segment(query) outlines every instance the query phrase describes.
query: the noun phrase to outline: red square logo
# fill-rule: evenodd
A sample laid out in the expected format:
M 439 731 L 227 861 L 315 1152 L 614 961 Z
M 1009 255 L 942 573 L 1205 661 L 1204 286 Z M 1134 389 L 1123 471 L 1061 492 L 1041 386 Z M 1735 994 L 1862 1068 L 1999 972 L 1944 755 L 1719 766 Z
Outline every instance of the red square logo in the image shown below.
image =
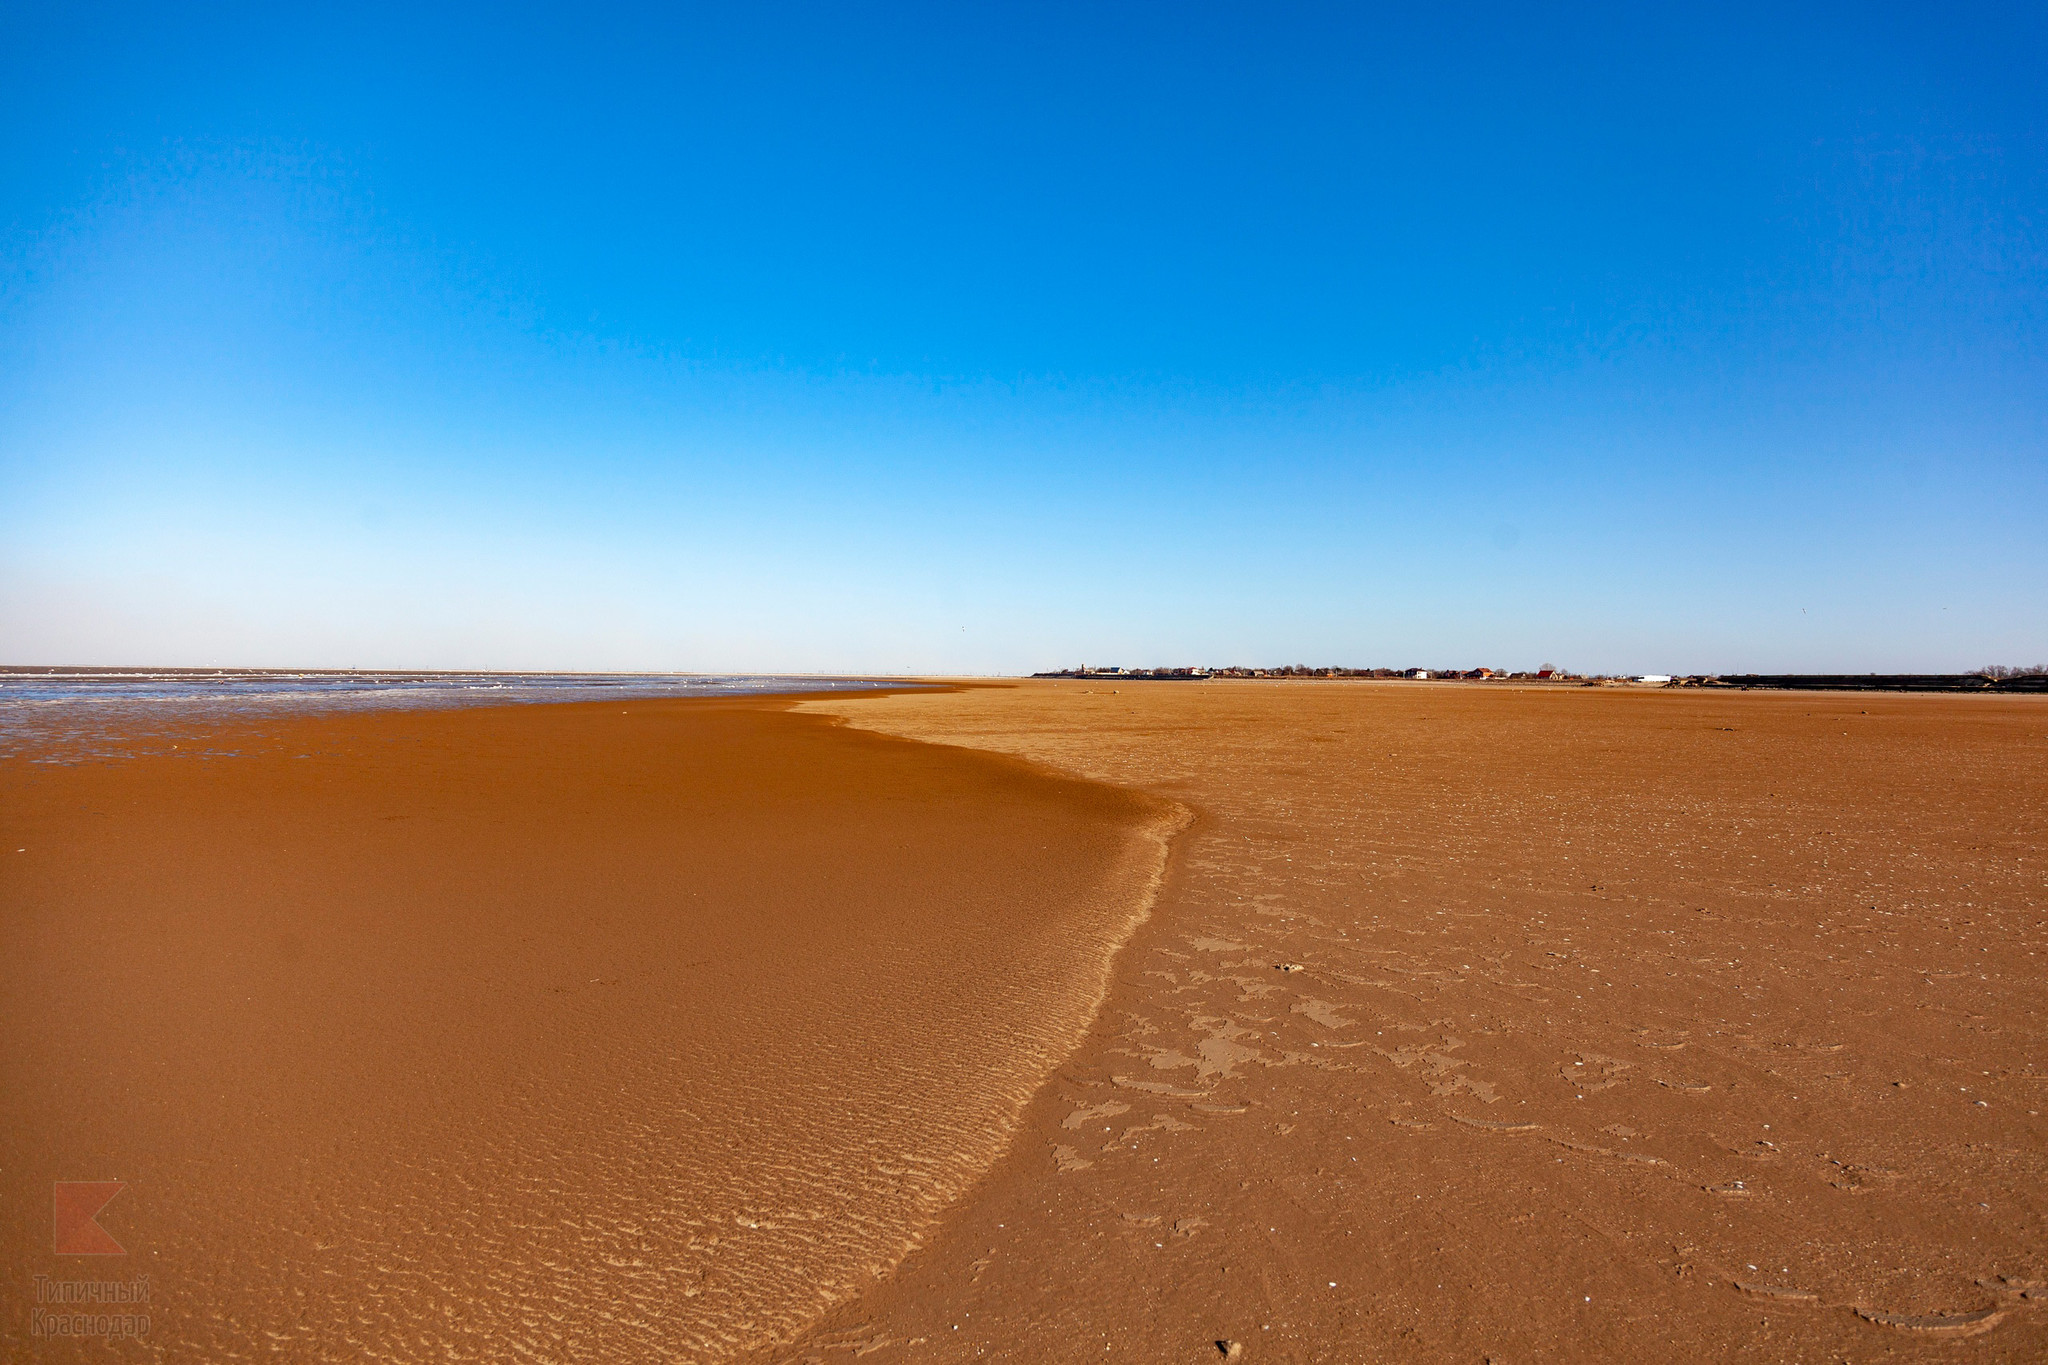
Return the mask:
M 58 1255 L 125 1255 L 125 1250 L 96 1220 L 97 1216 L 113 1198 L 125 1188 L 125 1181 L 56 1181 L 53 1190 L 53 1247 Z

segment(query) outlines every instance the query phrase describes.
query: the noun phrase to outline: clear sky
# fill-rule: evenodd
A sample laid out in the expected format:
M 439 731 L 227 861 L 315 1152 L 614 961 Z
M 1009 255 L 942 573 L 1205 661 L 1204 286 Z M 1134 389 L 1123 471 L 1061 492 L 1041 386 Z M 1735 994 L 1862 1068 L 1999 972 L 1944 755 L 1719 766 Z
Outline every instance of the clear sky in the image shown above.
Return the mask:
M 1959 5 L 1502 7 L 1204 5 L 52 6 L 0 1 L 0 662 L 1010 672 L 1088 662 L 1561 666 L 1614 671 L 1958 669 L 2048 656 L 2048 7 Z

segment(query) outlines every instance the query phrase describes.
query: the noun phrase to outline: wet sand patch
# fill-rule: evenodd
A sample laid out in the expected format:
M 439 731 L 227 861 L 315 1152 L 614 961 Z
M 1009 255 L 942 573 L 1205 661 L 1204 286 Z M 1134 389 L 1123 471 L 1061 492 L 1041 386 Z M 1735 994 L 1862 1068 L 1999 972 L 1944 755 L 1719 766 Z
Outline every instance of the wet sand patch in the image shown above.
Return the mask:
M 1177 812 L 1160 801 L 1047 775 L 1017 762 L 857 733 L 769 699 L 513 707 L 217 725 L 187 752 L 67 767 L 5 764 L 0 783 L 9 847 L 0 938 L 0 1105 L 6 1331 L 25 1328 L 33 1274 L 77 1277 L 77 1263 L 50 1255 L 50 1182 L 91 1177 L 129 1182 L 104 1221 L 130 1253 L 115 1270 L 152 1276 L 153 1346 L 196 1360 L 272 1349 L 299 1358 L 719 1358 L 786 1335 L 891 1265 L 1001 1150 L 1019 1111 L 1086 1029 L 1113 953 L 1146 907 Z

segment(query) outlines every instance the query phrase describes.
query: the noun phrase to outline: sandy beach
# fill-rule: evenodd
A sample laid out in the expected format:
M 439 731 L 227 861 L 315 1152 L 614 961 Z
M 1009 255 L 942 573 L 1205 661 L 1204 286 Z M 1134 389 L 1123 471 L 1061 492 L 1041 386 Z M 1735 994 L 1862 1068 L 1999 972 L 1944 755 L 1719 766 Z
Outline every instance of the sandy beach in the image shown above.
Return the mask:
M 2042 975 L 2048 708 L 2029 700 L 1405 684 L 1019 682 L 923 693 L 528 706 L 213 723 L 174 750 L 100 762 L 5 764 L 1 1145 L 9 1354 L 39 1358 L 990 1360 L 2028 1360 L 2048 1355 Z M 151 1334 L 105 1345 L 27 1340 L 32 1277 L 86 1274 L 50 1248 L 54 1180 L 126 1180 L 100 1221 L 126 1250 L 89 1273 L 151 1279 Z
M 1386 684 L 1065 683 L 802 705 L 878 731 L 1008 754 L 1181 801 L 1197 811 L 1154 913 L 1119 960 L 1111 996 L 1092 1034 L 1030 1109 L 1012 1151 L 898 1276 L 774 1359 L 1200 1360 L 1224 1351 L 1257 1360 L 2038 1360 L 2048 1355 L 2048 1242 L 2041 1189 L 2048 1170 L 2048 1068 L 2043 1068 L 2048 837 L 2048 706 L 1991 699 Z

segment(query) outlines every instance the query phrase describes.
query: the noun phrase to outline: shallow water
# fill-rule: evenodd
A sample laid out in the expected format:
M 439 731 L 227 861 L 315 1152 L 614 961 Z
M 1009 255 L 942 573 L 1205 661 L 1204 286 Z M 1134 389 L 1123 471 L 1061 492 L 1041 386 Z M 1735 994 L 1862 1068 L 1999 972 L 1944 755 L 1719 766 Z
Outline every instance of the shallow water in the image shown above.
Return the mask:
M 704 696 L 787 694 L 867 689 L 876 685 L 870 680 L 810 676 L 658 674 L 384 672 L 374 671 L 125 669 L 0 669 L 0 759 L 63 763 L 138 756 L 175 749 L 194 723 L 244 717 L 282 717 L 330 712 Z M 194 751 L 197 757 L 228 756 L 224 751 Z

